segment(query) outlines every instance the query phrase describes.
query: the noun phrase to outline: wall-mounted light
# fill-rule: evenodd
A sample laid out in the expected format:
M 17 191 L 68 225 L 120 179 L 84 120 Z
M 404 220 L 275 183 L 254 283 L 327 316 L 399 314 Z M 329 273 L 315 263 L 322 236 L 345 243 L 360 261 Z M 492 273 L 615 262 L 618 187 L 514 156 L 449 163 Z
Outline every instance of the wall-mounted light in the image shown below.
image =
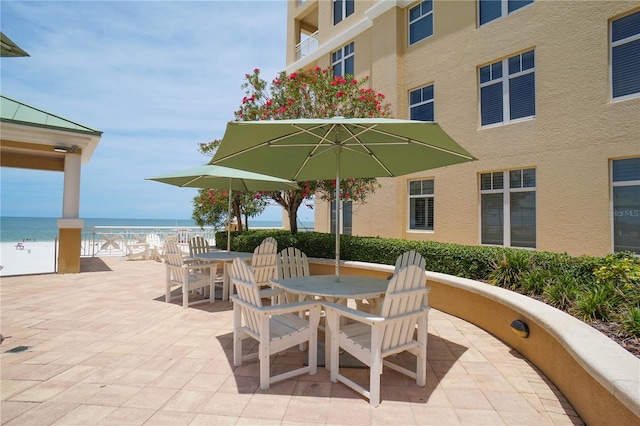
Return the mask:
M 60 146 L 54 147 L 54 152 L 67 153 L 76 153 L 78 150 L 79 149 L 77 145 L 73 145 L 70 147 Z
M 527 324 L 520 320 L 514 320 L 511 324 L 511 328 L 513 332 L 520 336 L 520 337 L 527 338 L 529 334 L 529 328 Z

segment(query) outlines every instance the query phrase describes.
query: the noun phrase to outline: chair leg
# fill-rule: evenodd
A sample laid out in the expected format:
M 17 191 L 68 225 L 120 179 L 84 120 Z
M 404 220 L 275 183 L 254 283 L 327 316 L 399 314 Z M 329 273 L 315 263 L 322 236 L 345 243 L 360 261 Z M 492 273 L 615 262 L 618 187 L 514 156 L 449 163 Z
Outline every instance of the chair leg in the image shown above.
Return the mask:
M 261 390 L 265 390 L 269 389 L 270 385 L 270 358 L 269 351 L 267 346 L 261 342 L 259 345 L 259 351 L 258 356 L 259 360 L 260 380 L 260 386 Z M 266 338 L 269 339 L 268 335 Z
M 241 309 L 238 305 L 234 303 L 233 308 L 233 339 L 234 361 L 234 366 L 242 366 L 242 343 L 241 316 Z
M 377 407 L 380 403 L 380 383 L 381 369 L 377 368 L 372 365 L 370 369 L 370 406 Z
M 309 374 L 313 375 L 317 373 L 317 327 L 310 329 L 308 358 L 308 363 L 310 370 Z
M 182 294 L 183 300 L 183 307 L 184 309 L 188 308 L 189 302 L 189 290 L 185 287 L 187 286 L 183 286 L 183 296 Z
M 330 379 L 333 383 L 337 383 L 337 377 L 339 373 L 339 326 L 338 328 L 339 318 L 334 315 L 327 315 L 325 319 L 325 368 L 329 369 L 330 373 Z

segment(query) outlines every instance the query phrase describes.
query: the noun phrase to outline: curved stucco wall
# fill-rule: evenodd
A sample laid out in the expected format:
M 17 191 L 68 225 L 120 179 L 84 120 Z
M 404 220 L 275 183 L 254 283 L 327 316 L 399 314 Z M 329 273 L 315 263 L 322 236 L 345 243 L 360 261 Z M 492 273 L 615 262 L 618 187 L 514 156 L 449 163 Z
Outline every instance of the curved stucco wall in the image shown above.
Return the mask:
M 598 331 L 579 320 L 555 308 L 525 296 L 497 287 L 476 281 L 428 271 L 426 282 L 431 288 L 429 295 L 429 304 L 434 308 L 466 320 L 493 334 L 518 351 L 544 373 L 559 388 L 576 411 L 587 424 L 640 424 L 640 360 Z M 358 262 L 346 261 L 341 263 L 341 274 L 355 274 L 388 278 L 393 272 L 393 266 Z M 311 274 L 334 274 L 334 261 L 325 259 L 310 259 Z M 529 338 L 523 338 L 515 334 L 510 327 L 511 322 L 517 319 L 525 322 L 529 328 Z

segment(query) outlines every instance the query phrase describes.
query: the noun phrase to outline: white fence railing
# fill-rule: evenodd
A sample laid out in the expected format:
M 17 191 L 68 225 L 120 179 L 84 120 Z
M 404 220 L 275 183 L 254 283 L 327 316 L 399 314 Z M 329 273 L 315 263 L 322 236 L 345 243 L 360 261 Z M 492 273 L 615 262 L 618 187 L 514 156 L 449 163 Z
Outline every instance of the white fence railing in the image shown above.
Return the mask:
M 156 234 L 161 242 L 168 236 L 177 236 L 180 243 L 187 243 L 190 238 L 194 236 L 199 235 L 209 241 L 210 245 L 215 246 L 215 233 L 217 229 L 213 227 L 208 227 L 202 228 L 198 227 L 170 226 L 96 226 L 83 229 L 82 234 L 81 257 L 110 256 L 121 256 L 126 255 L 127 244 L 145 243 L 148 235 Z

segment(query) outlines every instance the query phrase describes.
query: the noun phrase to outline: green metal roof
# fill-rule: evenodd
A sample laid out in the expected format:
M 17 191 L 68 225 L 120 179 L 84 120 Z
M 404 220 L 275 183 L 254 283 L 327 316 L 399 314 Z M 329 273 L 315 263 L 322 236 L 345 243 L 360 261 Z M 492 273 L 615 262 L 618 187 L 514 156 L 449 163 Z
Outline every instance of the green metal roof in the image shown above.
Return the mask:
M 0 119 L 2 122 L 26 125 L 51 129 L 69 131 L 98 136 L 102 136 L 102 132 L 74 122 L 20 102 L 9 98 L 0 94 Z
M 17 45 L 1 32 L 0 33 L 0 57 L 19 57 L 30 56 L 28 53 L 18 47 Z

